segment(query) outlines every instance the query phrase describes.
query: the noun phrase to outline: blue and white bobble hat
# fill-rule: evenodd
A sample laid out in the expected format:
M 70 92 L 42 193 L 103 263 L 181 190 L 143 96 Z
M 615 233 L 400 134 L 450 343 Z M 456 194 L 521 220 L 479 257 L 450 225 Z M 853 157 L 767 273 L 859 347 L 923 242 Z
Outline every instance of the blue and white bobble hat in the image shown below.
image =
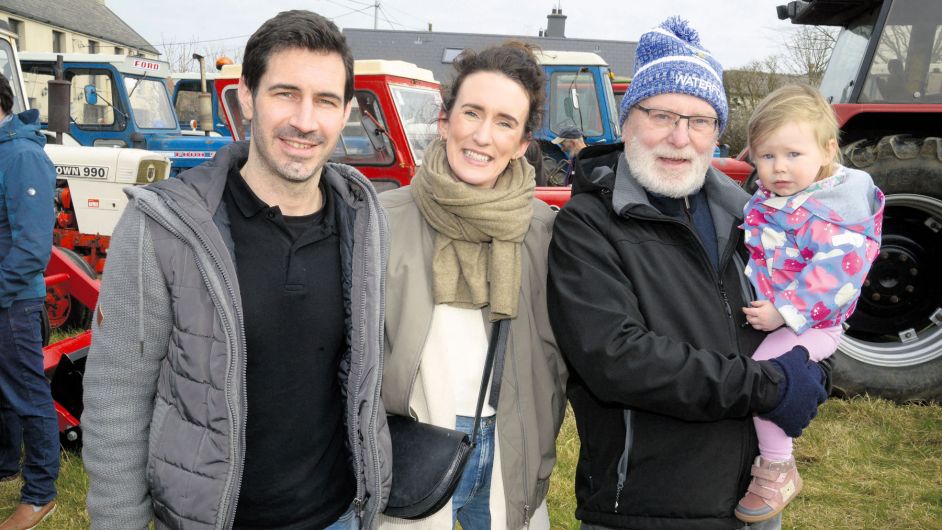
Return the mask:
M 719 134 L 723 132 L 728 120 L 728 105 L 722 81 L 722 66 L 709 52 L 702 47 L 698 33 L 682 18 L 674 16 L 641 36 L 636 51 L 634 75 L 621 103 L 619 123 L 623 125 L 631 108 L 638 103 L 650 97 L 665 93 L 680 93 L 698 97 L 708 102 L 717 111 Z

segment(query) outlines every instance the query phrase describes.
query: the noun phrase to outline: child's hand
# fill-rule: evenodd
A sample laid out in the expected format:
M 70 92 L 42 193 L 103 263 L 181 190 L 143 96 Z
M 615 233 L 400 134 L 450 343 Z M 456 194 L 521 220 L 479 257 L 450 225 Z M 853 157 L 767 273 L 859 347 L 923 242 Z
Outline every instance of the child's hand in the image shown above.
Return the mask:
M 746 315 L 747 322 L 755 329 L 763 331 L 772 331 L 780 327 L 785 323 L 783 318 L 774 305 L 769 300 L 751 301 L 751 307 L 743 308 L 743 311 Z

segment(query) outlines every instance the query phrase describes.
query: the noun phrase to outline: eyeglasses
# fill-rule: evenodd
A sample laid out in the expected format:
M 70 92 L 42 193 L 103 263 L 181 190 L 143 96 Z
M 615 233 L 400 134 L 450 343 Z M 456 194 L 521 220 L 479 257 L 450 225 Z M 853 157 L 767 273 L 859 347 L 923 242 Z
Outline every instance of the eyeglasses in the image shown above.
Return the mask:
M 701 133 L 711 132 L 716 130 L 718 122 L 718 118 L 703 116 L 689 116 L 665 110 L 646 108 L 640 105 L 635 105 L 635 107 L 644 112 L 647 116 L 650 123 L 655 127 L 660 129 L 675 128 L 682 119 L 686 119 L 688 124 L 688 129 Z

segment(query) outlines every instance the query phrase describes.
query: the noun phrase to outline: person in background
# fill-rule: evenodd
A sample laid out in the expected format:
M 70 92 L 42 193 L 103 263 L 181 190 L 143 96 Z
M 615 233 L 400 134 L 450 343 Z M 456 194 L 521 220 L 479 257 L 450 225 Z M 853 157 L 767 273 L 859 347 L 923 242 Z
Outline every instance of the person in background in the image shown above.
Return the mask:
M 733 511 L 748 486 L 750 465 L 758 453 L 752 415 L 766 415 L 786 430 L 804 428 L 827 396 L 826 364 L 809 362 L 804 352 L 796 350 L 771 360 L 757 361 L 750 357 L 765 335 L 749 326 L 739 307 L 747 306 L 753 295 L 743 272 L 746 255 L 741 229 L 742 210 L 749 197 L 736 183 L 710 166 L 713 148 L 728 121 L 728 107 L 722 82 L 722 67 L 701 43 L 697 32 L 684 20 L 674 16 L 639 38 L 633 80 L 619 108 L 624 144 L 588 147 L 578 156 L 572 198 L 558 214 L 549 251 L 548 297 L 552 327 L 570 369 L 567 393 L 573 409 L 582 446 L 575 479 L 577 514 L 583 529 L 742 529 Z M 780 528 L 779 517 L 755 528 Z
M 575 169 L 575 161 L 580 152 L 586 147 L 585 140 L 582 133 L 578 128 L 572 127 L 564 127 L 551 142 L 552 143 L 559 146 L 565 157 L 568 164 L 568 172 L 563 181 L 556 185 L 570 186 Z
M 547 186 L 547 181 L 543 165 L 543 153 L 538 142 L 534 141 L 531 141 L 526 150 L 524 156 L 533 168 L 534 172 L 534 179 L 537 187 Z
M 523 155 L 542 117 L 544 76 L 531 50 L 520 43 L 510 43 L 476 52 L 466 51 L 454 62 L 456 77 L 444 95 L 439 124 L 440 139 L 428 145 L 423 164 L 409 186 L 380 194 L 390 222 L 391 246 L 387 277 L 386 334 L 383 399 L 388 411 L 467 433 L 472 431 L 492 321 L 511 319 L 506 355 L 492 375 L 499 383 L 499 400 L 489 390 L 474 448 L 451 501 L 439 512 L 415 522 L 384 517 L 383 528 L 453 528 L 458 521 L 464 530 L 550 528 L 545 498 L 555 461 L 555 439 L 564 416 L 566 371 L 549 326 L 545 294 L 546 256 L 554 215 L 546 204 L 534 198 L 534 172 Z
M 40 129 L 39 112 L 34 109 L 13 115 L 13 91 L 8 80 L 0 73 L 0 399 L 2 403 L 3 441 L 0 462 L 5 477 L 15 477 L 19 470 L 20 444 L 26 448 L 22 470 L 23 484 L 19 503 L 9 517 L 0 524 L 0 530 L 20 530 L 34 527 L 54 512 L 56 505 L 56 482 L 59 470 L 59 443 L 57 418 L 50 388 L 44 373 L 41 330 L 41 321 L 46 291 L 43 274 L 51 253 L 55 212 L 53 200 L 56 176 L 55 168 L 43 149 L 46 140 Z
M 579 153 L 587 146 L 581 131 L 574 127 L 564 127 L 551 142 L 552 143 L 559 146 L 568 159 L 574 160 Z

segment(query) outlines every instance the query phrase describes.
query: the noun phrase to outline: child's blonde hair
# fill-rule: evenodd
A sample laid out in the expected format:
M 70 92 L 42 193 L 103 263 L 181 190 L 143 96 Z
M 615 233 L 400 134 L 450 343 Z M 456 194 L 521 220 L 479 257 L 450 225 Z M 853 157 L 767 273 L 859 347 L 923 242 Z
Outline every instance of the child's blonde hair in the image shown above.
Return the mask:
M 806 84 L 790 84 L 777 89 L 764 98 L 756 108 L 748 123 L 748 146 L 751 153 L 753 146 L 763 141 L 770 135 L 783 126 L 790 123 L 807 123 L 813 130 L 816 142 L 824 152 L 828 152 L 832 140 L 838 145 L 840 131 L 836 116 L 831 106 L 823 97 L 818 90 Z M 842 154 L 840 149 L 836 147 L 833 161 L 826 166 L 822 166 L 816 178 L 817 180 L 828 177 L 833 173 L 834 165 L 842 162 Z

